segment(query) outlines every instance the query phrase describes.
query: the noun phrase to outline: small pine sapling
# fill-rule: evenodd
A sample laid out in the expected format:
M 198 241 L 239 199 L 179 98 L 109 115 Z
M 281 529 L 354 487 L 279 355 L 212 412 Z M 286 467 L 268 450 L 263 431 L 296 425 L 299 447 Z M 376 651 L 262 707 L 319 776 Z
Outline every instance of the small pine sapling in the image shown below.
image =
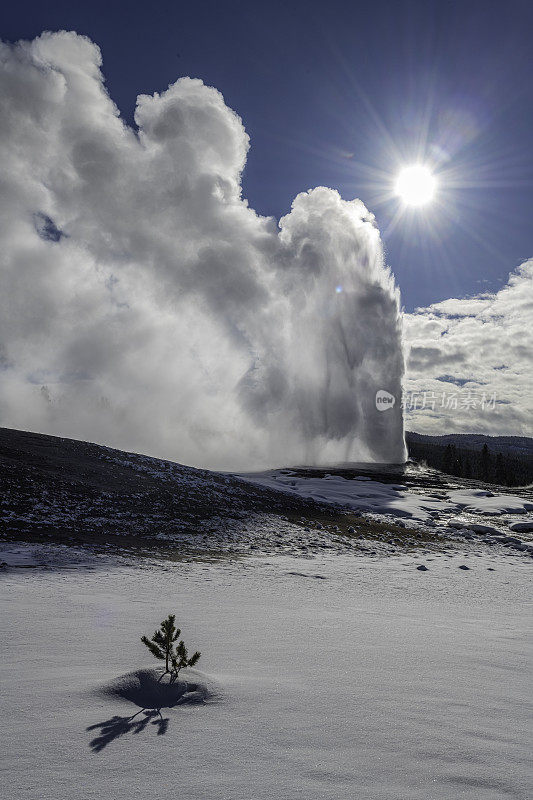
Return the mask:
M 180 670 L 184 667 L 191 667 L 195 665 L 199 659 L 201 654 L 198 650 L 188 659 L 188 652 L 183 641 L 180 641 L 176 647 L 174 652 L 171 656 L 171 676 L 173 679 L 177 678 Z
M 177 679 L 180 670 L 184 667 L 190 667 L 197 663 L 200 657 L 201 653 L 197 651 L 189 658 L 188 653 L 183 641 L 179 639 L 182 631 L 175 626 L 175 615 L 170 615 L 163 621 L 150 640 L 146 635 L 140 638 L 156 659 L 165 661 L 165 670 L 163 675 L 170 674 L 171 683 Z

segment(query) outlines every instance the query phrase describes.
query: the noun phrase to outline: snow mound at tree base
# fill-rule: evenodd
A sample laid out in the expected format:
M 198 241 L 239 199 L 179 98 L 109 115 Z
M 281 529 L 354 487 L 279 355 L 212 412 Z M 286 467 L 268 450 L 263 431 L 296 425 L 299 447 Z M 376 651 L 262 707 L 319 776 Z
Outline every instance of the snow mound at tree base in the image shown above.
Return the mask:
M 168 674 L 163 676 L 160 671 L 153 669 L 141 669 L 119 677 L 102 688 L 101 693 L 107 696 L 117 697 L 133 703 L 141 708 L 167 708 L 185 704 L 202 704 L 212 695 L 205 684 L 179 679 L 171 682 Z

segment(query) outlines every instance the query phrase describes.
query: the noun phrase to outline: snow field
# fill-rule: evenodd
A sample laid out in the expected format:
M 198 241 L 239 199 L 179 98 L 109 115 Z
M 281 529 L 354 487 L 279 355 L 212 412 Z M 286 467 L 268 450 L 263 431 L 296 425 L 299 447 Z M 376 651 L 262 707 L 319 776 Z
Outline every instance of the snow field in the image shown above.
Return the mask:
M 531 647 L 530 564 L 518 558 L 469 557 L 470 572 L 457 568 L 465 561 L 455 557 L 426 557 L 427 573 L 413 568 L 417 561 L 407 555 L 374 561 L 362 557 L 322 556 L 311 559 L 278 557 L 211 564 L 198 563 L 60 571 L 9 570 L 1 577 L 3 658 L 1 667 L 4 756 L 2 781 L 7 797 L 44 800 L 188 797 L 194 800 L 262 800 L 266 798 L 424 800 L 529 798 L 532 786 L 530 759 L 531 716 L 528 706 Z M 163 710 L 164 731 L 157 716 L 139 714 L 137 728 L 124 724 L 100 750 L 93 743 L 114 718 L 126 720 L 141 709 L 132 703 L 101 692 L 119 677 L 140 667 L 153 667 L 138 637 L 151 633 L 169 611 L 176 612 L 186 644 L 203 652 L 193 679 L 205 682 L 213 696 L 203 705 L 185 705 Z

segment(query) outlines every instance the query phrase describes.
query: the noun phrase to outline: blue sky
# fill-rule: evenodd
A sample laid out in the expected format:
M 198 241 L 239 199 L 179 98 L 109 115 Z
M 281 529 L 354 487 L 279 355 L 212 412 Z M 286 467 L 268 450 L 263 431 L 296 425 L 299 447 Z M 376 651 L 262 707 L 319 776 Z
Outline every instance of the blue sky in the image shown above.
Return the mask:
M 408 309 L 449 298 L 496 290 L 506 281 L 508 273 L 533 253 L 533 234 L 530 221 L 533 192 L 531 137 L 533 118 L 532 48 L 533 5 L 519 0 L 508 2 L 310 2 L 301 3 L 123 3 L 19 2 L 4 9 L 1 22 L 2 39 L 32 38 L 43 30 L 71 29 L 89 36 L 101 47 L 109 92 L 126 119 L 131 121 L 137 94 L 161 90 L 181 75 L 199 77 L 222 92 L 227 103 L 241 116 L 252 141 L 243 181 L 244 194 L 259 213 L 282 216 L 298 192 L 322 184 L 339 190 L 344 198 L 360 197 L 376 215 L 386 245 L 387 259 L 401 287 L 403 304 Z M 434 162 L 442 180 L 437 203 L 394 220 L 399 201 L 387 195 L 401 165 L 421 158 Z

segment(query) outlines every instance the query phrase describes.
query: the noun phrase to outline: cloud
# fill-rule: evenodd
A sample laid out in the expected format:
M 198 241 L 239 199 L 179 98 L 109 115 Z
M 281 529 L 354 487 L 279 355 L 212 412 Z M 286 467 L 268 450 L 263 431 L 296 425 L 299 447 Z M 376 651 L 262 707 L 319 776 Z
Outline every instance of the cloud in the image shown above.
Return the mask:
M 406 386 L 406 424 L 409 429 L 429 433 L 462 432 L 484 432 L 490 434 L 533 435 L 533 330 L 531 324 L 533 316 L 533 260 L 528 260 L 510 274 L 507 284 L 498 291 L 463 299 L 452 298 L 403 316 L 408 353 L 408 364 Z
M 419 345 L 412 345 L 410 348 L 408 366 L 410 370 L 424 372 L 436 366 L 448 366 L 466 362 L 466 356 L 462 349 L 448 350 L 438 347 Z
M 159 94 L 138 96 L 134 129 L 125 125 L 105 89 L 98 46 L 76 33 L 45 33 L 33 41 L 0 46 L 1 261 L 0 336 L 0 424 L 86 439 L 208 467 L 241 469 L 286 463 L 354 460 L 402 460 L 404 451 L 401 409 L 378 413 L 373 399 L 378 388 L 399 396 L 404 369 L 398 292 L 384 263 L 379 234 L 372 216 L 359 200 L 343 201 L 337 192 L 321 187 L 297 195 L 289 214 L 279 221 L 257 215 L 241 196 L 241 177 L 250 143 L 239 117 L 225 105 L 222 94 L 198 80 L 183 77 Z

